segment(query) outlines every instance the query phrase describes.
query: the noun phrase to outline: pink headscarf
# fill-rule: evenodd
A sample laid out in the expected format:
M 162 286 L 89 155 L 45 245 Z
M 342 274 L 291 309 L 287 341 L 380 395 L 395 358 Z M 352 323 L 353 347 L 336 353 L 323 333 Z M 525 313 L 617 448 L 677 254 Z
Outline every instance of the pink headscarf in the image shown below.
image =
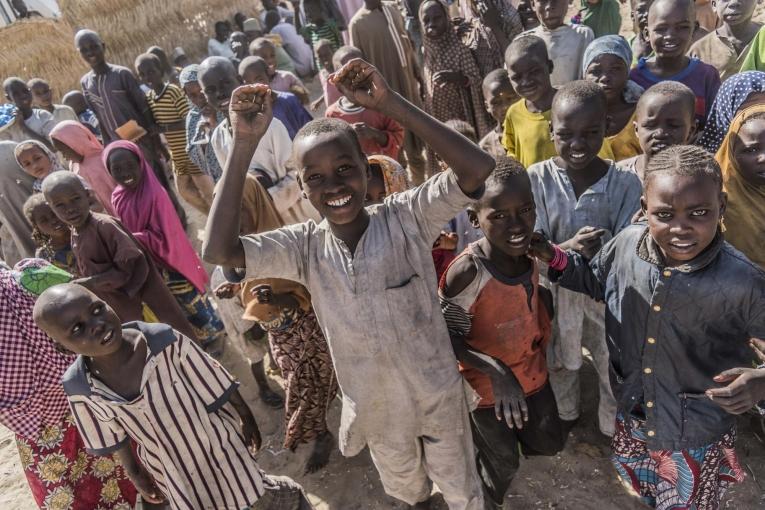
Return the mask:
M 109 155 L 116 149 L 126 149 L 138 157 L 143 176 L 138 188 L 131 190 L 117 184 L 110 200 L 122 223 L 144 246 L 156 259 L 169 268 L 182 274 L 200 293 L 204 292 L 208 277 L 197 254 L 188 239 L 166 190 L 162 187 L 139 147 L 132 142 L 121 140 L 110 143 L 104 151 L 102 157 L 103 165 L 107 168 Z
M 71 171 L 81 176 L 91 187 L 96 197 L 101 203 L 108 214 L 116 216 L 111 203 L 112 192 L 117 185 L 102 162 L 101 158 L 104 148 L 92 132 L 76 121 L 67 120 L 58 123 L 50 133 L 50 137 L 66 145 L 83 157 L 83 161 L 79 163 L 71 162 L 70 167 Z

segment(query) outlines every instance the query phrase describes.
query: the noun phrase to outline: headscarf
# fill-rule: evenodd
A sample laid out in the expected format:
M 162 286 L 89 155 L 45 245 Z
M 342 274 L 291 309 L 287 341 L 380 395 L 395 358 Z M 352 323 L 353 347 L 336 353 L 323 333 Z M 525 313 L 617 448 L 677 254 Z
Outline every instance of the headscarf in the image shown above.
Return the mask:
M 720 87 L 705 124 L 704 131 L 699 143 L 703 148 L 712 153 L 716 153 L 720 148 L 732 121 L 742 104 L 746 101 L 750 94 L 765 91 L 765 72 L 757 71 L 746 71 L 734 75 L 725 80 Z
M 70 282 L 73 278 L 71 274 L 42 259 L 36 258 L 29 258 L 21 261 L 14 266 L 14 276 L 16 280 L 26 291 L 35 296 L 39 296 L 44 291 L 48 288 L 56 285 Z
M 750 44 L 747 55 L 745 57 L 740 69 L 740 72 L 755 70 L 765 69 L 765 26 L 758 31 L 758 32 Z
M 765 253 L 762 249 L 762 240 L 765 235 L 765 186 L 756 186 L 746 181 L 741 175 L 735 161 L 733 149 L 738 133 L 748 118 L 757 113 L 765 113 L 765 104 L 758 104 L 747 108 L 739 112 L 732 121 L 730 128 L 715 158 L 722 168 L 724 190 L 728 193 L 728 202 L 724 216 L 726 228 L 724 238 L 762 268 L 765 269 Z
M 75 121 L 62 121 L 55 126 L 50 134 L 51 139 L 61 142 L 83 157 L 83 161 L 79 163 L 72 162 L 69 167 L 74 173 L 81 176 L 91 187 L 96 197 L 102 205 L 107 214 L 116 216 L 111 201 L 111 195 L 117 185 L 102 162 L 103 145 L 98 140 L 92 132 L 80 123 Z
M 46 145 L 39 141 L 35 140 L 27 140 L 19 143 L 14 150 L 14 156 L 18 165 L 22 166 L 20 159 L 21 153 L 33 147 L 36 147 L 40 149 L 48 159 L 51 164 L 51 168 L 49 173 L 65 170 L 59 161 L 57 157 Z M 33 186 L 33 190 L 40 193 L 41 189 L 42 179 L 35 179 Z
M 199 64 L 191 64 L 191 65 L 184 67 L 181 71 L 179 75 L 179 83 L 181 88 L 184 88 L 186 84 L 196 82 L 198 81 Z
M 613 55 L 623 60 L 629 73 L 632 63 L 632 50 L 628 42 L 622 37 L 618 35 L 607 35 L 593 40 L 586 48 L 583 56 L 582 71 L 582 76 L 585 76 L 587 69 L 591 64 L 595 60 L 602 55 Z M 641 86 L 629 79 L 623 92 L 623 97 L 626 102 L 632 104 L 637 103 L 644 90 Z
M 103 166 L 107 167 L 109 155 L 115 150 L 125 149 L 137 156 L 143 176 L 137 188 L 130 190 L 118 184 L 112 195 L 112 203 L 122 223 L 162 265 L 182 274 L 200 293 L 204 293 L 208 277 L 197 254 L 188 239 L 166 190 L 162 187 L 140 148 L 130 141 L 122 140 L 110 143 L 103 152 Z
M 408 189 L 409 185 L 406 172 L 399 162 L 385 155 L 373 155 L 368 157 L 368 163 L 379 165 L 383 178 L 385 187 L 386 197 L 394 193 L 402 192 Z
M 65 371 L 74 360 L 76 356 L 61 353 L 53 342 L 35 323 L 32 316 L 36 296 L 25 288 L 25 283 L 37 293 L 51 285 L 68 281 L 62 274 L 60 278 L 34 277 L 50 265 L 38 258 L 19 265 L 12 271 L 0 268 L 0 334 L 2 338 L 0 345 L 0 377 L 3 381 L 0 403 L 0 422 L 17 434 L 36 441 L 43 426 L 60 425 L 69 412 L 68 401 L 60 381 Z
M 593 30 L 595 39 L 604 36 L 619 33 L 621 26 L 620 4 L 615 0 L 601 0 L 596 4 L 591 4 L 585 0 L 581 0 L 581 6 L 583 15 L 582 20 L 583 24 L 589 27 Z
M 9 231 L 14 243 L 22 257 L 29 257 L 34 255 L 35 249 L 35 244 L 32 238 L 32 228 L 23 213 L 23 207 L 25 202 L 33 193 L 34 178 L 23 171 L 16 161 L 14 151 L 17 143 L 9 141 L 0 141 L 0 221 Z

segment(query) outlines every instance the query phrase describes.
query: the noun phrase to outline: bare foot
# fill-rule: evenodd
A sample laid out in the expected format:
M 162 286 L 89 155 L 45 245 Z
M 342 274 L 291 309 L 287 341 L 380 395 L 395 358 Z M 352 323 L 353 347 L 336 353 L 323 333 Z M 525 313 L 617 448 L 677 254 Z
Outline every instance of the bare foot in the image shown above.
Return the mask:
M 333 436 L 328 432 L 324 432 L 315 439 L 313 451 L 308 459 L 305 470 L 306 474 L 314 473 L 322 469 L 328 464 L 333 445 Z
M 431 510 L 430 499 L 429 497 L 428 499 L 422 502 L 416 503 L 415 505 L 411 505 L 408 507 L 412 510 Z

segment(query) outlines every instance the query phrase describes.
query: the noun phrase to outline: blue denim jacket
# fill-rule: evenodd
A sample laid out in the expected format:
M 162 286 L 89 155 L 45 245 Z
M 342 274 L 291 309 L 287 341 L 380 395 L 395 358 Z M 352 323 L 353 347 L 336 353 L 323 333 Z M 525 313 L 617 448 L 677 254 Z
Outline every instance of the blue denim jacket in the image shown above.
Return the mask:
M 576 253 L 569 253 L 568 265 L 563 272 L 549 270 L 550 279 L 566 288 L 606 301 L 606 325 L 612 388 L 621 412 L 628 414 L 640 408 L 645 413 L 648 448 L 654 450 L 661 449 L 678 450 L 703 446 L 716 440 L 732 427 L 735 418 L 704 396 L 705 390 L 717 386 L 712 377 L 727 369 L 739 366 L 751 366 L 753 354 L 748 346 L 749 338 L 765 336 L 765 273 L 719 235 L 703 253 L 685 265 L 670 268 L 665 266 L 658 247 L 643 224 L 629 226 L 610 242 L 589 262 Z

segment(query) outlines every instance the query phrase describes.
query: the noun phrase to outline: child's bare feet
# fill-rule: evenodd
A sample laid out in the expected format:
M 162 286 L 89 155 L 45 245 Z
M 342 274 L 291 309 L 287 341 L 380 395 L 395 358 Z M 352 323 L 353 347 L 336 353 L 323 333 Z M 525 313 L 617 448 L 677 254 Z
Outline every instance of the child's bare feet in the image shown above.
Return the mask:
M 324 432 L 315 439 L 313 450 L 307 462 L 305 472 L 307 474 L 315 473 L 323 468 L 328 464 L 333 445 L 333 436 L 328 432 Z

